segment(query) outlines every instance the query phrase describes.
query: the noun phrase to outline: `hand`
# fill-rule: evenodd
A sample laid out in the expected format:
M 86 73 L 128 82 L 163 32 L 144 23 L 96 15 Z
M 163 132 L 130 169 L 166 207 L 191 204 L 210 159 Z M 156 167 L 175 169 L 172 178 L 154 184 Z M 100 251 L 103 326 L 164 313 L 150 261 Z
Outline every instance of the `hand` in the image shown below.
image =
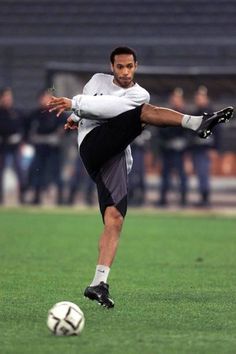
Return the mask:
M 53 95 L 47 105 L 49 109 L 49 112 L 57 111 L 57 117 L 58 117 L 65 111 L 71 110 L 72 108 L 72 100 L 65 97 L 60 97 L 58 98 L 54 96 Z
M 73 130 L 78 129 L 78 123 L 74 122 L 70 116 L 67 118 L 67 121 L 65 125 L 64 124 L 64 129 L 66 130 L 70 129 L 68 130 Z

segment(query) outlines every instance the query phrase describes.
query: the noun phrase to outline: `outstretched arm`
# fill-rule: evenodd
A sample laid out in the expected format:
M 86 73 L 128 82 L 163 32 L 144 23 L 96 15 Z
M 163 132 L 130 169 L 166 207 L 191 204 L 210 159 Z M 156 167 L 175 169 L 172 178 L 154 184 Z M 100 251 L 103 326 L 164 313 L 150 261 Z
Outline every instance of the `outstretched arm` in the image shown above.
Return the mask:
M 137 107 L 137 103 L 125 97 L 120 97 L 108 95 L 91 96 L 87 95 L 77 95 L 72 100 L 64 97 L 52 97 L 48 104 L 49 111 L 56 111 L 58 117 L 65 111 L 74 110 L 78 116 L 82 118 L 93 119 L 105 119 L 114 117 L 124 112 L 132 109 Z

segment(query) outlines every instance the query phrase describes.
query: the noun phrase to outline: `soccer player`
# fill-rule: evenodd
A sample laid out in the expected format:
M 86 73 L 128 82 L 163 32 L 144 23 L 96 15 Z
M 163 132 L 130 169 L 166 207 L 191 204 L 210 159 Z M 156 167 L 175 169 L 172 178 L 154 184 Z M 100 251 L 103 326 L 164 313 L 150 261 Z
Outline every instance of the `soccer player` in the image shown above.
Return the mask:
M 200 137 L 205 138 L 210 135 L 213 127 L 217 124 L 230 119 L 233 114 L 233 108 L 229 107 L 215 113 L 198 116 L 191 116 L 168 109 L 148 104 L 149 94 L 134 81 L 134 76 L 137 66 L 136 54 L 129 48 L 118 48 L 111 53 L 111 67 L 113 75 L 98 74 L 94 75 L 84 88 L 83 95 L 78 95 L 70 99 L 63 97 L 52 97 L 48 105 L 50 111 L 57 111 L 58 116 L 65 111 L 73 110 L 75 114 L 71 115 L 67 120 L 64 129 L 73 129 L 78 127 L 78 139 L 81 158 L 91 178 L 96 182 L 100 209 L 103 218 L 104 228 L 99 241 L 99 253 L 97 265 L 93 281 L 85 290 L 84 295 L 90 299 L 95 300 L 106 308 L 113 308 L 114 302 L 110 296 L 107 281 L 111 265 L 115 257 L 121 231 L 127 208 L 127 174 L 132 166 L 132 160 L 129 145 L 142 131 L 147 124 L 158 126 L 181 126 L 195 131 Z
M 94 164 L 91 164 L 90 150 L 85 143 L 91 133 L 95 133 L 97 128 L 101 125 L 101 121 L 96 119 L 93 113 L 89 117 L 94 119 L 90 120 L 80 119 L 74 115 L 72 119 L 79 122 L 78 139 L 82 159 L 90 175 L 96 181 L 98 193 L 100 208 L 103 217 L 104 225 L 104 229 L 101 235 L 99 243 L 99 253 L 97 265 L 94 278 L 89 286 L 85 291 L 85 296 L 91 299 L 96 299 L 98 302 L 107 307 L 113 307 L 114 303 L 109 297 L 107 281 L 111 265 L 115 256 L 127 206 L 127 172 L 131 171 L 132 163 L 132 158 L 130 146 L 126 146 L 121 152 L 113 154 L 112 150 L 109 150 L 111 154 L 107 160 L 106 153 L 106 146 L 100 145 L 95 148 L 102 159 L 104 154 L 105 159 L 99 163 L 98 157 L 94 155 Z M 83 92 L 86 97 L 96 98 L 100 99 L 101 95 L 111 95 L 117 97 L 123 97 L 128 102 L 132 102 L 132 109 L 144 103 L 149 102 L 150 96 L 148 92 L 134 81 L 134 77 L 137 66 L 137 61 L 136 54 L 132 49 L 125 47 L 118 47 L 110 54 L 110 64 L 113 75 L 99 74 L 95 74 L 85 86 Z M 119 112 L 124 112 L 126 108 L 122 108 L 118 113 L 111 106 L 109 116 L 116 116 Z M 103 139 L 106 140 L 105 134 Z

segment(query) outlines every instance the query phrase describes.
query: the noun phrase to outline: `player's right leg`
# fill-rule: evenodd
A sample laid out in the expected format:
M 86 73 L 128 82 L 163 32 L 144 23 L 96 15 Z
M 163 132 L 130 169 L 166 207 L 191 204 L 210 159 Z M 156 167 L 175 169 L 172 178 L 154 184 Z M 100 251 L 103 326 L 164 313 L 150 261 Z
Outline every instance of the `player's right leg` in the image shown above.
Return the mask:
M 119 241 L 121 231 L 123 223 L 123 218 L 121 214 L 118 209 L 114 206 L 110 206 L 106 208 L 104 216 L 104 229 L 99 241 L 99 255 L 96 269 L 94 278 L 91 284 L 85 290 L 84 295 L 91 300 L 96 300 L 100 304 L 107 308 L 111 308 L 114 307 L 114 301 L 110 298 L 109 289 L 109 285 L 107 284 L 107 280 L 111 266 L 115 257 Z
M 91 300 L 94 300 L 98 302 L 98 304 L 102 305 L 104 307 L 109 309 L 114 307 L 114 302 L 110 297 L 109 290 L 109 286 L 107 283 L 101 282 L 97 285 L 93 286 L 89 286 L 85 289 L 84 294 L 84 296 Z
M 99 204 L 104 223 L 104 229 L 100 237 L 99 244 L 99 253 L 97 265 L 95 272 L 94 278 L 90 285 L 84 290 L 84 296 L 91 300 L 95 300 L 100 304 L 107 308 L 111 308 L 114 307 L 114 302 L 110 297 L 107 281 L 110 269 L 116 254 L 123 222 L 127 207 L 127 172 L 125 152 L 116 155 L 105 163 L 100 166 L 97 165 L 99 159 L 95 159 L 94 163 L 90 156 L 90 140 L 86 138 L 86 142 L 82 143 L 81 156 L 86 167 L 91 176 L 93 177 L 97 187 Z M 93 152 L 99 155 L 106 152 L 101 143 L 97 144 L 97 150 Z M 94 134 L 91 135 L 93 138 Z
M 94 278 L 91 284 L 85 290 L 84 295 L 91 300 L 96 300 L 98 303 L 107 308 L 111 308 L 114 307 L 114 302 L 111 298 L 109 292 L 109 285 L 107 284 L 107 280 L 111 266 L 115 257 L 119 241 L 121 231 L 123 223 L 123 218 L 119 211 L 114 206 L 106 207 L 104 218 L 104 229 L 99 241 L 99 250 L 98 265 L 97 265 Z

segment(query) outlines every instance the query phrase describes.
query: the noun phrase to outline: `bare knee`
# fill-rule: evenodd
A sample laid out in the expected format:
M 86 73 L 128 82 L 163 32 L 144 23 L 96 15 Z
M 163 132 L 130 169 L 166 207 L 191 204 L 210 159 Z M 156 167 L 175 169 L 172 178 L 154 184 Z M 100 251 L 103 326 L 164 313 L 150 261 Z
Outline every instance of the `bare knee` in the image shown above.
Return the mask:
M 182 124 L 183 114 L 174 110 L 162 107 L 155 106 L 148 104 L 144 104 L 142 107 L 140 118 L 142 124 L 150 124 L 156 126 L 164 127 L 181 126 Z
M 120 232 L 122 228 L 124 218 L 123 217 L 119 211 L 113 206 L 109 206 L 111 207 L 107 207 L 105 212 L 104 219 L 105 227 L 114 229 L 118 232 Z

